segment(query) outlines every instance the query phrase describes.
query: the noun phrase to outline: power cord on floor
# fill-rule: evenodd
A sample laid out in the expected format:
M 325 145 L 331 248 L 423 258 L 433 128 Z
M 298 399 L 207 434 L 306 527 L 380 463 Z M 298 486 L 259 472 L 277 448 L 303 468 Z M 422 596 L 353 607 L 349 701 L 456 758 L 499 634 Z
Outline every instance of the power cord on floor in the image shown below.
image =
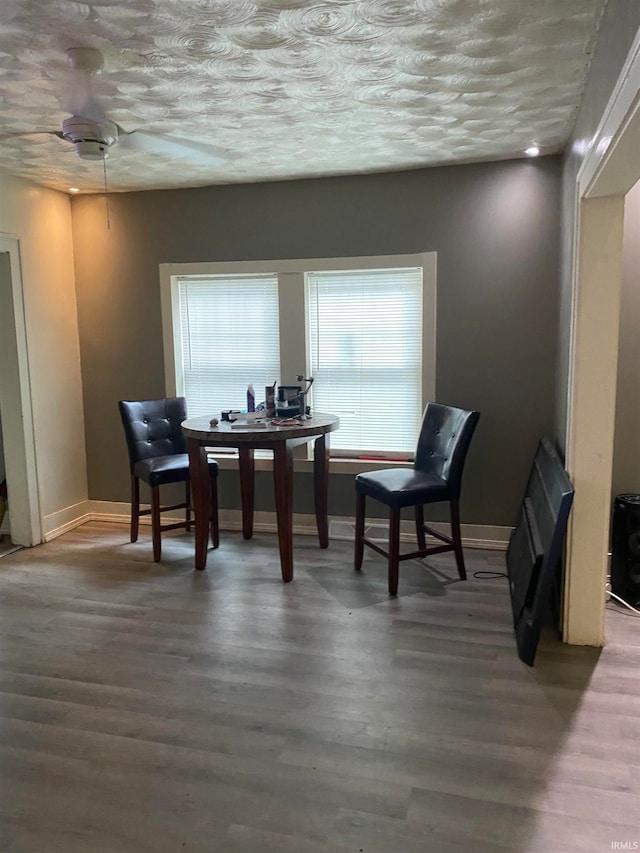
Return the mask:
M 622 605 L 631 611 L 636 615 L 640 617 L 640 610 L 636 609 L 622 598 L 609 590 L 607 590 L 607 595 L 614 599 Z
M 484 570 L 480 570 L 473 573 L 473 577 L 479 579 L 491 579 L 508 578 L 507 574 L 503 572 L 496 572 Z M 611 591 L 610 586 L 609 580 L 607 583 L 607 596 L 614 599 L 637 616 L 640 616 L 640 611 L 631 605 L 622 598 Z

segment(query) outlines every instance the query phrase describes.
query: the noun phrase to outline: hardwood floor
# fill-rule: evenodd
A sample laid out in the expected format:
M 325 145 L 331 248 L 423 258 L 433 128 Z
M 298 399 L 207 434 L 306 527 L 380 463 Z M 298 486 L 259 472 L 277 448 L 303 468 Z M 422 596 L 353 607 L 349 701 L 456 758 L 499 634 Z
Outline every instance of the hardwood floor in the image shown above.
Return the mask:
M 466 550 L 469 581 L 459 582 L 451 554 L 402 565 L 398 599 L 388 598 L 385 561 L 368 553 L 360 576 L 352 570 L 352 543 L 334 542 L 323 552 L 313 538 L 295 538 L 295 582 L 281 582 L 276 537 L 258 534 L 251 543 L 225 531 L 204 572 L 193 571 L 193 535 L 163 537 L 163 562 L 154 565 L 146 528 L 137 544 L 128 543 L 128 527 L 93 523 L 35 549 L 19 551 L 0 560 L 0 853 L 242 853 L 520 853 L 601 852 L 640 847 L 640 622 L 622 612 L 608 612 L 608 643 L 603 651 L 561 645 L 551 634 L 543 638 L 533 670 L 517 660 L 506 581 L 473 579 L 473 571 L 504 568 L 502 553 Z
M 9 534 L 5 534 L 0 536 L 0 558 L 13 552 L 19 550 L 21 546 L 17 546 L 12 543 Z

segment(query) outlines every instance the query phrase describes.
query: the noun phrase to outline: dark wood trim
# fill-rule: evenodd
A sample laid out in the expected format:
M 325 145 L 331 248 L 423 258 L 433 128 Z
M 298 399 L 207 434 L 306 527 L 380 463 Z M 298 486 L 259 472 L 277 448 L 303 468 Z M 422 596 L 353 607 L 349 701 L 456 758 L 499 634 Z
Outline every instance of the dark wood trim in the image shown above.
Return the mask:
M 314 496 L 316 521 L 320 546 L 327 549 L 329 543 L 328 518 L 328 493 L 330 450 L 330 434 L 323 434 L 316 439 L 314 443 Z
M 364 553 L 364 543 L 366 495 L 356 492 L 355 534 L 354 567 L 356 570 L 360 570 L 362 566 Z
M 138 537 L 140 509 L 139 478 L 132 474 L 131 477 L 131 519 L 130 540 L 132 543 L 137 541 Z
M 151 486 L 151 508 L 152 530 L 153 558 L 155 562 L 159 562 L 161 558 L 161 532 L 160 509 L 160 503 L 159 486 Z
M 282 578 L 284 582 L 290 582 L 293 578 L 293 549 L 292 516 L 293 468 L 293 448 L 286 440 L 274 444 L 274 461 L 273 470 L 278 533 Z
M 255 470 L 254 449 L 247 447 L 238 447 L 239 461 L 240 487 L 241 496 L 242 516 L 242 528 L 243 538 L 247 540 L 252 538 L 253 532 L 254 507 L 255 495 Z
M 187 442 L 193 507 L 196 521 L 195 528 L 195 566 L 197 570 L 203 570 L 206 566 L 206 554 L 207 550 L 209 521 L 211 517 L 211 488 L 209 484 L 208 461 L 205 447 L 201 445 L 199 440 L 188 438 Z M 207 519 L 207 524 L 198 523 L 198 519 Z

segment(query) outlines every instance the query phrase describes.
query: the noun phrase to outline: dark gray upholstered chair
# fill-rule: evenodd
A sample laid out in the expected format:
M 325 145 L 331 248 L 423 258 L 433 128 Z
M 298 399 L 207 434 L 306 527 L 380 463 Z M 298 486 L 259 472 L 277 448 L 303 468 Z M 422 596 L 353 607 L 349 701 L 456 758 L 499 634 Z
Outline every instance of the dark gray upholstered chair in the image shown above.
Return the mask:
M 361 569 L 365 544 L 388 559 L 388 578 L 389 594 L 397 594 L 399 562 L 453 550 L 461 580 L 466 578 L 460 532 L 459 501 L 464 463 L 472 436 L 479 418 L 480 413 L 429 402 L 424 413 L 413 468 L 393 468 L 358 474 L 355 480 L 356 497 L 355 568 Z M 365 505 L 367 496 L 389 506 L 389 535 L 388 550 L 365 538 Z M 450 507 L 451 537 L 424 525 L 424 504 L 449 501 Z M 400 512 L 403 507 L 414 507 L 418 550 L 400 556 Z M 445 543 L 426 548 L 425 532 Z
M 161 532 L 183 528 L 189 530 L 193 522 L 191 518 L 191 499 L 187 447 L 181 424 L 187 418 L 185 397 L 175 397 L 166 399 L 143 401 L 119 401 L 118 405 L 125 433 L 129 456 L 131 476 L 131 542 L 137 541 L 140 516 L 151 514 L 152 526 L 153 556 L 156 563 L 161 559 Z M 217 482 L 218 466 L 215 461 L 209 460 L 212 511 L 211 520 L 211 537 L 213 546 L 218 548 L 219 540 L 217 497 Z M 160 502 L 160 486 L 180 482 L 185 483 L 185 502 L 163 507 Z M 139 480 L 146 483 L 151 488 L 151 509 L 140 510 Z M 161 512 L 185 509 L 185 521 L 161 525 Z

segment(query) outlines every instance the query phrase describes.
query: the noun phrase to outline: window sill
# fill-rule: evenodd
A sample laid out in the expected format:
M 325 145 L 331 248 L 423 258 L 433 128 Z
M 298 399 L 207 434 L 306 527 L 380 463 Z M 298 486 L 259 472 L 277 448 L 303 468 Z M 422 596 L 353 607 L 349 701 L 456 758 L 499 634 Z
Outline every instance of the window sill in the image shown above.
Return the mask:
M 389 459 L 379 460 L 334 457 L 330 459 L 329 470 L 331 474 L 353 475 L 364 472 L 390 468 L 413 468 L 413 462 Z M 220 453 L 210 449 L 208 456 L 218 462 L 220 470 L 238 470 L 238 453 Z M 294 472 L 313 472 L 313 459 L 300 458 L 294 460 Z M 272 458 L 255 457 L 255 471 L 272 471 Z

